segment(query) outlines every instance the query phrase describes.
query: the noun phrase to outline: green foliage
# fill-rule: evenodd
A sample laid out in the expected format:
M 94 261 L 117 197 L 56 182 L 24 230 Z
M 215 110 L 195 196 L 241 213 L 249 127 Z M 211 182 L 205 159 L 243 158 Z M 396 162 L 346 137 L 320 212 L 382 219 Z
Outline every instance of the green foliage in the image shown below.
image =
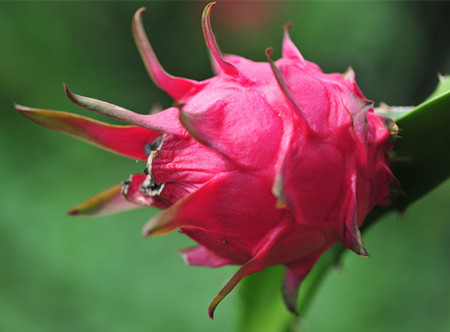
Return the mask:
M 400 130 L 398 139 L 395 145 L 395 154 L 392 161 L 391 168 L 401 182 L 404 193 L 396 201 L 391 208 L 405 209 L 408 205 L 415 201 L 446 180 L 450 175 L 450 156 L 448 152 L 450 144 L 450 78 L 442 78 L 435 92 L 423 103 L 397 120 L 397 124 Z
M 150 81 L 134 44 L 130 30 L 131 16 L 143 4 L 148 10 L 144 18 L 146 29 L 162 64 L 170 74 L 197 79 L 207 79 L 211 72 L 200 26 L 200 18 L 204 3 L 197 1 L 39 1 L 2 1 L 0 5 L 0 156 L 0 181 L 2 188 L 0 203 L 0 331 L 38 331 L 235 332 L 240 299 L 235 291 L 220 305 L 213 322 L 207 318 L 207 305 L 234 271 L 234 266 L 217 269 L 188 268 L 177 255 L 177 250 L 194 244 L 180 234 L 145 240 L 140 237 L 141 226 L 157 211 L 144 209 L 97 219 L 67 217 L 66 211 L 90 196 L 127 178 L 130 173 L 142 171 L 144 165 L 109 153 L 36 125 L 20 116 L 13 108 L 14 102 L 28 106 L 55 109 L 107 120 L 70 104 L 61 85 L 65 82 L 78 93 L 114 103 L 141 113 L 147 113 L 156 102 L 169 107 L 172 101 Z M 436 72 L 450 72 L 447 54 L 448 2 L 343 1 L 279 1 L 270 13 L 271 20 L 255 28 L 237 28 L 223 19 L 227 1 L 219 2 L 211 19 L 222 51 L 266 62 L 264 51 L 270 45 L 279 55 L 283 24 L 292 21 L 291 37 L 307 59 L 316 62 L 327 72 L 342 72 L 349 64 L 355 69 L 358 83 L 369 98 L 395 105 L 414 104 L 422 100 L 434 86 Z M 369 261 L 350 254 L 344 256 L 346 270 L 340 275 L 327 268 L 319 288 L 307 286 L 316 279 L 306 280 L 300 296 L 301 303 L 308 303 L 307 318 L 314 332 L 449 331 L 450 300 L 442 303 L 449 293 L 447 258 L 450 182 L 411 208 L 411 217 L 403 225 L 391 217 L 365 233 L 365 243 L 372 255 Z M 250 286 L 244 320 L 247 331 L 278 332 L 292 320 L 281 300 L 280 290 L 283 268 L 275 267 L 244 280 Z M 314 301 L 302 301 L 308 295 L 314 289 Z M 322 260 L 312 274 L 321 273 Z M 258 16 L 257 10 L 252 10 L 249 15 Z

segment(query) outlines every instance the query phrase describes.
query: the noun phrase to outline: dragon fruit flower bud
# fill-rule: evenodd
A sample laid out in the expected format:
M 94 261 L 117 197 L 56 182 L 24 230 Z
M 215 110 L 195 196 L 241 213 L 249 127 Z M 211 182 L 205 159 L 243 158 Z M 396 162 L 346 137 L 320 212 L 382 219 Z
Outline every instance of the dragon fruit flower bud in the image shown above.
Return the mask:
M 128 180 L 97 195 L 70 211 L 72 215 L 102 215 L 139 207 L 157 207 L 164 210 L 143 227 L 144 236 L 162 235 L 177 229 L 197 242 L 199 246 L 183 250 L 181 254 L 189 265 L 217 267 L 230 264 L 242 266 L 213 300 L 209 308 L 211 318 L 218 303 L 246 276 L 272 265 L 285 265 L 286 271 L 283 287 L 283 296 L 289 310 L 295 312 L 299 286 L 323 252 L 338 242 L 362 256 L 368 256 L 359 229 L 369 211 L 376 205 L 385 205 L 391 202 L 390 188 L 399 184 L 389 169 L 387 153 L 392 147 L 392 121 L 374 112 L 373 103 L 366 99 L 358 87 L 352 69 L 343 74 L 326 74 L 315 64 L 304 59 L 289 37 L 287 25 L 285 29 L 281 59 L 273 61 L 271 49 L 266 50 L 268 62 L 254 62 L 235 55 L 223 55 L 216 42 L 210 23 L 210 12 L 214 2 L 205 7 L 202 19 L 202 27 L 216 75 L 202 82 L 171 76 L 162 68 L 146 36 L 140 18 L 145 9 L 139 9 L 133 18 L 133 34 L 147 70 L 156 85 L 168 93 L 175 101 L 176 106 L 148 115 L 139 114 L 109 103 L 74 94 L 66 88 L 67 96 L 78 106 L 124 121 L 129 125 L 111 125 L 68 113 L 16 106 L 22 114 L 41 125 L 54 129 L 131 158 L 146 161 L 144 173 L 131 175 Z

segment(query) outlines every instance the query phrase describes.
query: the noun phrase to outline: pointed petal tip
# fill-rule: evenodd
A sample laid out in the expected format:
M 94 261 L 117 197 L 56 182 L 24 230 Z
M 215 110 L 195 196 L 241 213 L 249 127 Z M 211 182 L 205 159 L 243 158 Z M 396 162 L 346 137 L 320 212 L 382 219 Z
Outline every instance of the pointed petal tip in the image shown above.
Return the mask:
M 67 212 L 68 216 L 82 216 L 97 217 L 109 215 L 115 213 L 129 210 L 134 209 L 140 207 L 124 200 L 121 194 L 121 186 L 122 185 L 118 184 L 103 191 L 95 195 Z
M 25 110 L 28 108 L 17 103 L 13 103 L 13 107 L 17 110 L 19 111 L 24 110 Z
M 211 308 L 211 305 L 208 309 L 208 317 L 212 320 L 214 319 L 214 315 L 215 307 Z
M 293 315 L 298 316 L 299 316 L 299 313 L 296 307 L 297 307 L 297 303 L 293 304 L 290 304 L 286 303 L 286 306 L 289 312 L 291 312 Z
M 205 7 L 203 12 L 203 16 L 205 15 L 209 15 L 210 12 L 212 8 L 216 5 L 216 1 L 212 1 L 214 2 L 209 2 Z
M 15 103 L 13 105 L 16 110 L 23 115 L 29 117 L 28 113 L 39 110 L 37 109 L 28 107 Z
M 167 217 L 164 212 L 163 212 L 148 221 L 144 226 L 142 230 L 142 236 L 145 237 L 156 236 L 160 236 L 165 235 L 181 227 L 172 221 L 171 223 L 170 214 Z
M 297 47 L 295 46 L 290 37 L 289 31 L 293 23 L 289 22 L 284 26 L 284 34 L 282 48 L 282 57 L 285 58 L 294 59 L 298 61 L 301 65 L 305 65 L 306 63 L 305 59 L 303 57 Z
M 202 27 L 206 44 L 209 50 L 211 55 L 215 62 L 214 66 L 218 66 L 222 71 L 225 74 L 236 78 L 241 77 L 239 70 L 235 66 L 229 62 L 225 60 L 220 50 L 211 27 L 210 17 L 211 13 L 211 10 L 217 2 L 210 2 L 205 6 L 202 16 Z
M 299 314 L 297 308 L 297 304 L 298 290 L 293 292 L 287 289 L 285 284 L 284 283 L 282 290 L 282 294 L 285 305 L 289 312 L 290 312 L 296 316 L 300 315 Z
M 265 267 L 264 260 L 264 253 L 260 256 L 256 255 L 251 259 L 241 266 L 240 268 L 218 293 L 212 301 L 208 309 L 208 314 L 211 319 L 213 319 L 215 309 L 218 305 L 236 286 L 242 279 L 248 275 L 261 271 Z
M 132 24 L 132 29 L 135 30 L 137 25 L 142 25 L 142 14 L 148 10 L 144 7 L 140 7 L 135 13 L 133 17 Z
M 212 320 L 214 319 L 214 315 L 216 308 L 221 301 L 222 301 L 226 294 L 224 295 L 221 294 L 221 291 L 213 300 L 210 304 L 208 308 L 208 315 L 211 320 Z
M 137 17 L 139 17 L 147 10 L 146 7 L 142 7 L 140 8 L 136 11 L 134 16 Z
M 93 111 L 99 113 L 109 116 L 112 116 L 108 113 L 113 113 L 111 112 L 107 112 L 100 110 L 102 109 L 101 104 L 107 105 L 111 107 L 113 105 L 91 98 L 82 96 L 71 92 L 65 83 L 63 83 L 63 87 L 67 97 L 68 97 L 70 101 L 74 103 L 74 104 L 87 110 Z
M 362 99 L 364 103 L 364 107 L 367 108 L 365 107 L 369 108 L 373 106 L 374 106 L 374 101 L 366 99 Z
M 153 235 L 155 231 L 154 228 L 155 228 L 155 224 L 157 224 L 160 214 L 157 215 L 149 220 L 143 227 L 141 233 L 144 238 L 145 238 L 149 237 Z
M 65 83 L 63 83 L 63 87 L 65 92 L 67 96 L 72 102 L 78 106 L 80 106 L 82 105 L 78 102 L 77 97 L 79 97 L 79 96 L 75 94 L 70 91 Z
M 183 260 L 187 266 L 191 266 L 188 253 L 191 248 L 186 248 L 188 249 L 183 249 L 179 251 L 179 254 L 180 256 Z
M 143 228 L 141 233 L 144 238 L 149 238 L 147 237 L 162 235 L 167 234 L 161 232 L 161 234 L 158 233 L 158 227 L 154 221 L 156 217 L 154 218 L 153 218 L 145 224 Z
M 364 246 L 365 245 L 359 246 L 361 245 L 355 245 L 350 249 L 358 255 L 365 258 L 369 258 L 370 256 L 370 255 Z
M 267 49 L 266 47 L 265 53 L 269 61 L 269 62 L 273 62 L 273 47 L 268 47 Z
M 212 8 L 216 5 L 216 3 L 215 1 L 207 4 L 204 9 L 202 15 L 202 21 L 204 24 L 206 20 L 209 20 L 209 16 L 210 18 Z
M 83 98 L 87 98 L 88 97 L 83 97 L 80 95 L 76 94 L 69 90 L 68 86 L 64 83 L 63 82 L 63 87 L 67 97 L 75 104 L 78 106 L 85 108 L 86 106 L 83 105 L 82 100 Z
M 287 22 L 284 27 L 285 34 L 286 32 L 287 34 L 292 26 L 292 22 Z
M 141 19 L 142 13 L 147 10 L 143 7 L 142 7 L 136 11 L 132 21 L 132 29 L 134 38 L 140 54 L 149 75 L 155 84 L 156 85 L 167 93 L 176 100 L 181 100 L 190 90 L 197 88 L 200 84 L 196 81 L 173 76 L 167 73 L 161 65 L 151 45 L 146 33 Z
M 80 211 L 75 208 L 76 209 L 73 209 L 67 212 L 68 215 L 71 216 L 79 216 L 81 214 Z
M 366 258 L 370 257 L 369 253 L 365 247 L 360 231 L 356 228 L 355 232 L 357 232 L 355 234 L 351 235 L 349 233 L 350 237 L 351 238 L 347 238 L 346 242 L 344 242 L 344 246 L 351 250 L 358 255 L 362 257 L 366 257 Z
M 23 115 L 29 118 L 33 118 L 34 116 L 32 115 L 44 112 L 57 112 L 55 111 L 51 111 L 35 108 L 25 106 L 15 103 L 13 105 L 16 110 Z
M 355 73 L 352 67 L 350 65 L 345 72 L 343 74 L 344 80 L 349 80 L 354 81 L 355 79 Z
M 144 238 L 148 238 L 151 235 L 149 230 L 144 226 L 144 227 L 141 232 L 141 234 Z

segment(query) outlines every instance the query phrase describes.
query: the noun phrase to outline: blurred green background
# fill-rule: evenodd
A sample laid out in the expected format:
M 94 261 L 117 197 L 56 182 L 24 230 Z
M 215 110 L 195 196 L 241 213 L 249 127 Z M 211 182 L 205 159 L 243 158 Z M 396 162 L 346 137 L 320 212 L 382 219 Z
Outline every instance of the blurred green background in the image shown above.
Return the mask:
M 214 322 L 206 317 L 208 303 L 234 271 L 234 267 L 215 269 L 186 267 L 176 252 L 193 243 L 178 233 L 146 240 L 139 235 L 142 224 L 158 211 L 144 209 L 96 219 L 68 217 L 65 212 L 92 195 L 142 170 L 143 164 L 117 156 L 40 127 L 20 116 L 13 108 L 14 101 L 27 106 L 62 110 L 100 118 L 71 104 L 63 93 L 62 82 L 66 83 L 74 92 L 104 100 L 140 112 L 147 112 L 156 102 L 167 108 L 172 101 L 153 85 L 145 71 L 131 36 L 131 17 L 140 6 L 147 6 L 144 23 L 161 64 L 172 74 L 197 79 L 207 79 L 211 72 L 200 24 L 201 13 L 205 2 L 0 2 L 0 135 L 2 196 L 0 202 L 0 331 L 236 331 L 240 301 L 235 291 L 219 306 Z M 350 65 L 354 67 L 360 87 L 369 99 L 394 105 L 416 105 L 429 94 L 437 82 L 437 73 L 450 74 L 449 39 L 450 5 L 445 2 L 255 2 L 220 2 L 213 10 L 212 23 L 223 51 L 265 61 L 264 49 L 273 45 L 279 57 L 283 24 L 292 21 L 291 36 L 306 58 L 317 63 L 327 72 L 343 72 Z M 412 206 L 403 218 L 391 214 L 372 227 L 365 235 L 365 243 L 372 256 L 369 260 L 347 253 L 342 267 L 328 276 L 304 321 L 307 331 L 450 331 L 450 325 L 450 203 L 450 184 L 449 180 L 432 193 Z

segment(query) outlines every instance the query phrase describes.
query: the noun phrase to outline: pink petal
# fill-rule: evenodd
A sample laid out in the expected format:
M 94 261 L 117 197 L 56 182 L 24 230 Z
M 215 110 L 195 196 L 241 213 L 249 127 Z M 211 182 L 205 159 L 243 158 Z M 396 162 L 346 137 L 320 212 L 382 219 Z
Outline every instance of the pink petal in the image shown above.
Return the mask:
M 212 249 L 223 257 L 242 262 L 248 261 L 252 256 L 252 248 L 257 245 L 270 227 L 278 224 L 282 212 L 274 207 L 275 200 L 270 191 L 270 187 L 264 184 L 263 180 L 255 176 L 231 172 L 218 175 L 200 188 L 178 201 L 169 208 L 153 218 L 145 225 L 143 231 L 143 235 L 163 235 L 180 228 L 200 244 Z M 228 202 L 233 199 L 233 205 Z M 266 227 L 261 227 L 262 223 Z
M 107 150 L 135 159 L 148 160 L 145 151 L 145 145 L 151 142 L 161 134 L 147 129 L 134 126 L 123 126 L 113 125 L 94 120 L 74 114 L 56 111 L 29 108 L 24 106 L 16 105 L 16 109 L 23 115 L 37 123 L 45 127 L 59 131 L 78 138 Z
M 179 136 L 167 135 L 164 138 L 164 143 L 156 158 L 152 162 L 152 173 L 156 182 L 165 183 L 169 186 L 173 183 L 179 186 L 185 185 L 186 188 L 192 188 L 193 185 L 206 183 L 208 181 L 218 173 L 234 170 L 234 165 L 215 151 L 200 144 L 191 137 L 181 140 Z M 164 194 L 168 188 L 165 187 Z
M 282 120 L 259 93 L 247 91 L 243 99 L 239 95 L 224 91 L 223 99 L 215 102 L 205 111 L 194 113 L 181 110 L 180 121 L 192 137 L 202 144 L 219 152 L 236 166 L 250 169 L 259 168 L 264 164 L 268 165 L 267 172 L 273 167 L 274 156 L 278 155 L 278 148 L 280 143 L 282 130 Z M 244 122 L 242 120 L 242 112 L 251 112 Z M 265 147 L 259 151 L 255 152 L 257 146 Z
M 156 85 L 169 94 L 173 98 L 178 101 L 182 100 L 184 96 L 190 92 L 194 92 L 203 86 L 205 84 L 192 80 L 171 76 L 163 69 L 158 60 L 145 33 L 141 18 L 142 14 L 146 9 L 141 7 L 134 15 L 132 28 L 134 37 L 144 63 L 150 76 Z
M 122 211 L 138 208 L 139 206 L 131 203 L 124 199 L 121 193 L 121 185 L 119 184 L 100 193 L 96 195 L 69 211 L 69 215 L 74 216 L 82 215 L 95 216 L 100 216 L 107 215 Z
M 346 158 L 353 162 L 354 156 L 349 153 L 349 156 L 343 154 L 343 152 L 333 144 L 325 142 L 319 140 L 306 142 L 302 139 L 293 140 L 285 156 L 284 162 L 276 181 L 277 190 L 281 192 L 281 196 L 289 208 L 295 215 L 298 221 L 306 225 L 316 225 L 318 228 L 322 224 L 334 222 L 341 209 L 338 202 L 342 201 L 342 196 L 344 192 L 346 180 Z

